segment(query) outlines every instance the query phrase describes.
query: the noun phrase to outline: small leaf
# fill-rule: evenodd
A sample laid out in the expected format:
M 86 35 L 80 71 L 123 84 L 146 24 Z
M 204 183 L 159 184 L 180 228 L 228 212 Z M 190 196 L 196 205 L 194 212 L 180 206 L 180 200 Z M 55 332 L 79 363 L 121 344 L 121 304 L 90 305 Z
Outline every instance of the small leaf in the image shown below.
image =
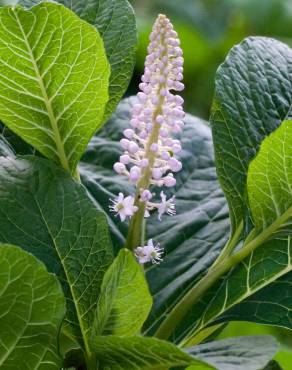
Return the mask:
M 1 157 L 0 162 L 0 240 L 9 243 L 18 244 L 45 263 L 49 271 L 55 273 L 61 282 L 67 301 L 67 312 L 64 329 L 73 333 L 82 347 L 87 347 L 103 276 L 107 268 L 112 261 L 111 245 L 106 222 L 104 215 L 95 208 L 88 198 L 82 186 L 78 184 L 62 169 L 48 160 L 36 157 L 30 157 L 14 159 Z
M 128 336 L 138 334 L 151 309 L 152 302 L 152 298 L 149 292 L 148 287 L 142 268 L 136 261 L 132 253 L 126 249 L 122 249 L 114 261 L 105 274 L 103 280 L 96 313 L 94 327 L 93 336 L 114 334 L 120 336 Z
M 67 7 L 73 11 L 82 19 L 95 26 L 103 39 L 104 45 L 109 62 L 111 66 L 111 72 L 109 82 L 109 100 L 106 105 L 104 121 L 112 114 L 126 90 L 131 78 L 135 63 L 135 55 L 137 40 L 137 33 L 134 12 L 130 4 L 127 0 L 57 0 L 56 2 L 61 4 Z M 43 0 L 20 0 L 19 4 L 27 8 L 40 3 Z
M 291 118 L 292 112 L 291 108 L 292 102 L 292 50 L 286 45 L 276 40 L 262 37 L 249 37 L 230 51 L 225 61 L 219 68 L 216 75 L 216 88 L 211 120 L 215 150 L 217 171 L 219 179 L 229 204 L 233 231 L 237 228 L 247 211 L 246 192 L 246 180 L 249 163 L 255 156 L 263 139 L 276 129 L 283 120 Z
M 212 365 L 218 370 L 257 370 L 262 369 L 277 352 L 278 346 L 274 338 L 270 336 L 244 336 L 206 343 L 187 349 L 187 352 L 200 359 L 207 362 Z
M 61 323 L 65 314 L 65 299 L 60 285 L 56 277 L 47 272 L 44 265 L 34 257 L 16 246 L 0 244 L 0 325 L 1 329 L 0 352 L 0 366 L 2 370 L 12 370 L 17 368 L 38 369 L 47 370 L 60 369 L 62 362 L 59 356 L 57 340 Z
M 108 100 L 108 89 L 109 67 L 103 46 L 102 40 L 94 28 L 79 19 L 74 13 L 62 6 L 54 3 L 42 3 L 27 11 L 19 7 L 5 7 L 0 9 L 0 119 L 13 131 L 47 157 L 59 163 L 66 169 L 74 173 L 76 166 L 92 135 L 102 123 L 105 105 Z
M 132 337 L 104 336 L 106 337 L 96 337 L 93 342 L 93 348 L 100 362 L 101 370 L 165 370 L 175 366 L 186 366 L 190 364 L 194 365 L 199 370 L 202 365 L 205 369 L 215 369 L 202 360 L 200 360 L 184 352 L 174 345 L 168 342 L 159 340 L 155 338 L 143 337 L 138 336 Z

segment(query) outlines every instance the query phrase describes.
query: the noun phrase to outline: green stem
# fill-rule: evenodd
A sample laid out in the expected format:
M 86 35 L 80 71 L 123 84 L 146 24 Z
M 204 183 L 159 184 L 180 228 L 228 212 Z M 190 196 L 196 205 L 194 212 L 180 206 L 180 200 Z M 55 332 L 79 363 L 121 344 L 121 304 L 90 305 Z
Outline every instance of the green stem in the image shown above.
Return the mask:
M 243 230 L 243 220 L 242 220 L 239 225 L 232 237 L 229 240 L 214 263 L 211 268 L 213 268 L 217 265 L 223 261 L 228 257 L 229 257 L 238 243 L 238 242 Z
M 276 221 L 264 230 L 235 254 L 230 256 L 226 259 L 215 265 L 208 272 L 195 286 L 191 288 L 188 292 L 175 306 L 170 312 L 157 330 L 155 334 L 156 337 L 162 339 L 168 339 L 172 332 L 194 304 L 199 301 L 203 294 L 222 276 L 245 258 L 258 247 L 262 244 L 290 218 L 292 214 L 292 206 L 287 211 L 280 216 Z

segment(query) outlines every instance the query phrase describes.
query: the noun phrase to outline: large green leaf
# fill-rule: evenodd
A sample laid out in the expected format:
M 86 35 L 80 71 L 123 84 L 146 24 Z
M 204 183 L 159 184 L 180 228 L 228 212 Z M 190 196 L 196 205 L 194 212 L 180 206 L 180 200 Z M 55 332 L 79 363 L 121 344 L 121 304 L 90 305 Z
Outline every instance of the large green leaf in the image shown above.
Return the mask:
M 160 242 L 165 249 L 164 261 L 161 265 L 148 268 L 146 274 L 154 300 L 154 306 L 150 317 L 145 327 L 146 333 L 153 333 L 156 327 L 168 312 L 171 307 L 192 287 L 213 261 L 226 241 L 229 230 L 228 212 L 224 196 L 218 184 L 214 165 L 212 144 L 210 128 L 205 122 L 197 118 L 187 115 L 183 132 L 180 138 L 182 142 L 183 149 L 181 156 L 184 166 L 182 171 L 176 175 L 177 184 L 172 194 L 176 195 L 177 216 L 165 217 L 160 223 L 154 215 L 147 223 L 147 235 Z M 129 124 L 131 107 L 136 102 L 135 98 L 128 98 L 121 102 L 116 112 L 98 135 L 93 138 L 81 162 L 80 171 L 82 180 L 97 207 L 109 212 L 109 200 L 121 191 L 129 194 L 134 192 L 134 188 L 130 185 L 125 177 L 118 175 L 113 171 L 112 166 L 118 159 L 121 152 L 119 141 L 122 136 L 122 132 Z M 121 223 L 114 215 L 109 213 L 108 217 L 112 236 L 115 242 L 116 250 L 124 245 L 127 223 Z
M 0 366 L 2 370 L 13 370 L 19 368 L 20 364 L 22 369 L 32 369 L 47 370 L 60 369 L 62 362 L 59 356 L 57 340 L 61 323 L 65 314 L 65 299 L 60 285 L 56 277 L 48 273 L 44 265 L 33 256 L 15 246 L 0 244 L 0 325 L 1 329 L 0 352 Z
M 148 338 L 140 336 L 128 337 L 106 336 L 104 337 L 97 337 L 93 342 L 93 347 L 98 356 L 100 368 L 103 370 L 166 370 L 174 366 L 185 366 L 192 364 L 195 369 L 214 369 L 213 366 L 209 365 L 204 361 L 199 359 L 184 352 L 174 345 L 168 342 L 159 340 L 154 338 Z
M 133 253 L 126 249 L 122 249 L 114 261 L 105 274 L 102 283 L 100 295 L 96 312 L 93 334 L 94 336 L 101 335 L 107 335 L 112 334 L 120 336 L 128 336 L 138 334 L 151 309 L 152 302 L 152 298 L 149 292 L 148 287 L 142 267 L 137 263 Z
M 104 44 L 107 56 L 111 66 L 111 73 L 109 81 L 109 101 L 107 102 L 104 120 L 112 114 L 125 91 L 131 78 L 135 62 L 135 53 L 137 41 L 137 34 L 135 18 L 133 10 L 131 6 L 127 0 L 57 0 L 57 3 L 62 4 L 72 10 L 81 18 L 96 27 L 103 39 Z M 20 0 L 19 4 L 28 8 L 43 1 L 41 0 Z
M 292 121 L 284 121 L 279 128 L 263 141 L 259 152 L 255 159 L 250 163 L 247 180 L 247 186 L 249 203 L 254 224 L 257 232 L 263 231 L 266 232 L 272 228 L 276 231 L 287 223 L 292 215 L 292 168 L 291 164 L 292 152 L 292 148 L 291 144 L 292 138 Z
M 72 12 L 61 5 L 50 3 L 42 3 L 27 11 L 19 7 L 5 7 L 0 9 L 0 119 L 11 129 L 46 156 L 62 164 L 64 168 L 73 172 L 92 135 L 102 123 L 105 105 L 108 100 L 108 89 L 109 67 L 103 46 L 102 40 L 94 28 L 81 20 Z
M 270 336 L 247 336 L 243 337 L 239 337 L 206 343 L 187 349 L 187 352 L 204 361 L 214 366 L 218 370 L 259 370 L 265 367 L 269 361 L 273 358 L 277 351 L 277 344 L 274 338 Z M 189 370 L 193 368 L 191 366 Z
M 103 275 L 112 260 L 111 248 L 105 216 L 95 208 L 88 198 L 84 189 L 59 167 L 48 160 L 35 157 L 30 157 L 15 159 L 1 157 L 0 165 L 0 240 L 7 243 L 18 244 L 44 262 L 50 272 L 55 273 L 61 281 L 67 301 L 67 314 L 65 324 L 66 331 L 72 331 L 77 338 L 84 337 L 80 341 L 81 345 L 88 346 L 88 337 L 93 321 Z
M 235 230 L 246 213 L 246 182 L 247 170 L 250 162 L 255 156 L 263 139 L 278 127 L 282 121 L 292 116 L 291 106 L 292 102 L 292 50 L 284 44 L 272 39 L 260 37 L 252 37 L 246 39 L 230 51 L 225 61 L 218 70 L 216 77 L 216 88 L 212 114 L 211 118 L 218 176 L 229 203 L 233 229 Z
M 291 329 L 291 301 L 290 297 L 292 293 L 291 282 L 292 259 L 291 258 L 292 253 L 291 244 L 285 240 L 281 240 L 275 239 L 264 244 L 253 252 L 234 268 L 226 274 L 193 306 L 176 331 L 181 337 L 180 339 L 197 333 L 206 326 L 232 320 L 241 321 L 250 321 L 267 324 L 281 326 Z

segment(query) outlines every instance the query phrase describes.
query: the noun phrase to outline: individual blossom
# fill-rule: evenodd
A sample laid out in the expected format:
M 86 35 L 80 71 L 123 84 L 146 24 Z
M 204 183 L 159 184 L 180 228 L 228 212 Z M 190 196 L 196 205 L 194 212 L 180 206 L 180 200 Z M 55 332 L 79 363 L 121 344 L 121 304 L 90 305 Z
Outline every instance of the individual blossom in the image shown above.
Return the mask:
M 131 217 L 138 209 L 138 207 L 134 205 L 134 197 L 130 196 L 124 197 L 123 193 L 119 193 L 119 196 L 117 197 L 113 200 L 111 198 L 112 205 L 110 205 L 110 210 L 116 213 L 120 217 L 121 221 L 125 221 L 126 217 Z
M 130 123 L 130 127 L 124 130 L 124 136 L 120 142 L 124 152 L 120 157 L 118 162 L 114 164 L 114 170 L 119 174 L 126 176 L 131 184 L 136 186 L 136 195 L 130 195 L 131 199 L 135 199 L 132 206 L 140 210 L 127 214 L 122 212 L 123 218 L 132 217 L 132 224 L 136 226 L 142 223 L 134 222 L 135 217 L 149 217 L 152 212 L 157 211 L 159 220 L 161 220 L 164 214 L 175 215 L 174 197 L 167 198 L 164 191 L 160 191 L 160 198 L 153 193 L 153 188 L 170 188 L 176 185 L 175 173 L 179 172 L 182 168 L 182 163 L 175 157 L 181 150 L 181 143 L 175 136 L 182 130 L 184 123 L 183 99 L 174 92 L 183 90 L 184 86 L 182 82 L 183 76 L 183 59 L 178 36 L 172 25 L 165 15 L 159 15 L 154 25 L 151 33 L 142 81 L 139 85 L 140 91 L 137 95 L 138 101 L 133 107 Z M 133 244 L 137 243 L 134 247 L 138 246 L 137 240 L 131 240 Z
M 135 250 L 135 255 L 138 260 L 139 264 L 144 264 L 148 262 L 151 262 L 155 264 L 159 264 L 162 260 L 161 256 L 162 256 L 163 251 L 158 242 L 155 246 L 152 241 L 154 240 L 150 239 L 147 245 L 142 247 L 138 246 Z

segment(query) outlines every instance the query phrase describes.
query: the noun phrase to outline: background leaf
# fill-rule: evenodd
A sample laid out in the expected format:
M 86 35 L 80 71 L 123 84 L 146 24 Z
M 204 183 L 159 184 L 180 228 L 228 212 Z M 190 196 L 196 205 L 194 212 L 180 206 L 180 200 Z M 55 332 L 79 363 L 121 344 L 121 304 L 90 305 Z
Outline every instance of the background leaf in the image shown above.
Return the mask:
M 126 249 L 122 249 L 112 264 L 105 273 L 102 284 L 96 312 L 93 334 L 94 336 L 101 335 L 107 335 L 112 334 L 120 336 L 128 336 L 138 334 L 151 309 L 152 300 L 142 267 L 137 263 L 133 253 Z
M 1 20 L 0 25 L 0 118 L 7 126 L 49 158 L 61 163 L 64 168 L 73 172 L 92 135 L 102 123 L 105 105 L 108 99 L 108 89 L 109 67 L 101 39 L 96 31 L 89 25 L 82 21 L 71 11 L 59 5 L 51 3 L 44 3 L 34 7 L 29 11 L 23 10 L 19 7 L 7 7 L 0 9 Z
M 255 156 L 263 139 L 278 127 L 282 121 L 291 117 L 292 91 L 291 75 L 292 71 L 292 50 L 284 44 L 276 40 L 262 37 L 250 37 L 231 49 L 225 61 L 219 68 L 216 75 L 216 87 L 211 120 L 216 158 L 216 164 L 219 180 L 224 191 L 230 207 L 231 219 L 234 231 L 246 213 L 246 180 L 248 165 Z
M 263 368 L 276 353 L 278 347 L 275 339 L 271 336 L 244 336 L 206 343 L 187 349 L 187 352 L 202 360 L 207 362 L 219 370 L 259 370 Z
M 190 364 L 194 365 L 196 369 L 200 370 L 201 366 L 204 366 L 203 369 L 215 369 L 210 365 L 206 364 L 203 360 L 200 360 L 184 352 L 169 342 L 163 341 L 153 338 L 147 338 L 138 336 L 132 337 L 104 336 L 106 337 L 97 337 L 93 342 L 93 347 L 100 361 L 101 370 L 165 370 L 175 366 L 186 366 Z
M 160 224 L 155 215 L 147 222 L 147 237 L 160 242 L 165 249 L 164 261 L 161 265 L 148 267 L 146 274 L 154 300 L 153 310 L 144 330 L 149 334 L 153 333 L 158 324 L 173 306 L 196 282 L 214 260 L 227 239 L 229 228 L 228 212 L 224 196 L 218 184 L 214 165 L 212 144 L 210 128 L 205 122 L 197 118 L 187 115 L 185 121 L 185 125 L 181 138 L 183 150 L 180 158 L 183 163 L 183 170 L 176 175 L 177 183 L 171 194 L 176 194 L 176 203 L 177 215 L 172 217 L 165 217 Z M 122 100 L 116 112 L 98 135 L 93 138 L 80 164 L 80 170 L 81 178 L 96 206 L 108 213 L 109 224 L 116 251 L 124 245 L 127 223 L 122 223 L 108 210 L 109 200 L 122 191 L 129 195 L 134 192 L 134 188 L 130 185 L 125 177 L 118 175 L 113 171 L 112 166 L 118 159 L 121 152 L 119 141 L 122 136 L 122 132 L 129 124 L 131 107 L 136 102 L 135 98 Z
M 135 16 L 132 8 L 127 0 L 57 0 L 57 2 L 67 7 L 76 13 L 82 19 L 95 26 L 99 32 L 103 40 L 108 60 L 111 66 L 111 72 L 109 82 L 109 100 L 106 105 L 104 121 L 112 114 L 127 88 L 132 75 L 135 62 L 135 55 L 137 40 L 137 34 Z M 18 4 L 28 8 L 41 2 L 41 0 L 20 0 Z
M 7 242 L 20 245 L 45 263 L 49 271 L 55 273 L 61 282 L 67 301 L 67 314 L 64 328 L 78 338 L 81 345 L 88 345 L 87 337 L 92 326 L 94 315 L 103 275 L 112 260 L 111 247 L 105 216 L 95 208 L 88 198 L 82 186 L 73 181 L 64 171 L 53 163 L 41 158 L 33 157 L 14 159 L 1 157 L 0 162 L 0 241 Z
M 45 266 L 33 256 L 15 246 L 0 244 L 0 309 L 1 313 L 0 320 L 1 331 L 0 352 L 0 367 L 4 370 L 14 370 L 21 364 L 22 368 L 46 370 L 60 369 L 62 362 L 58 352 L 58 337 L 59 329 L 65 313 L 65 299 L 60 285 L 57 279 L 46 271 Z

